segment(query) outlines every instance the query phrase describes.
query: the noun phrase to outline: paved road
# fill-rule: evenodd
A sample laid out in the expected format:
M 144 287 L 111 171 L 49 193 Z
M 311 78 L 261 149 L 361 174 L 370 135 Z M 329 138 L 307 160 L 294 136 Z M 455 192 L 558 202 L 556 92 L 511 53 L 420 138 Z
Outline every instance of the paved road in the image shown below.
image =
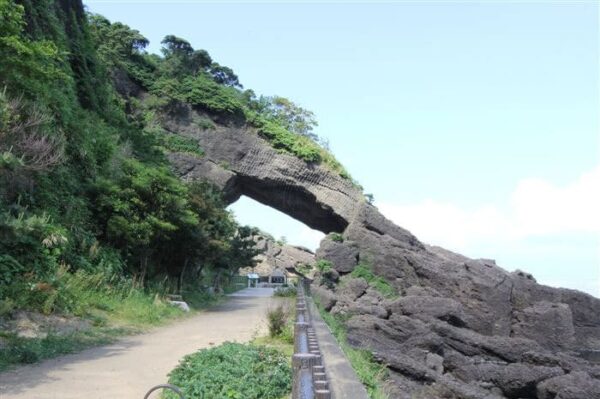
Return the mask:
M 143 335 L 127 337 L 113 344 L 89 349 L 79 353 L 49 360 L 36 365 L 22 367 L 5 373 L 0 374 L 0 399 L 142 399 L 147 390 L 154 385 L 166 382 L 168 372 L 174 368 L 182 357 L 199 349 L 229 341 L 245 342 L 251 339 L 254 334 L 266 332 L 266 309 L 274 306 L 278 298 L 270 298 L 266 292 L 247 289 L 239 292 L 224 303 L 210 310 Z
M 275 289 L 271 288 L 247 288 L 242 290 L 233 293 L 229 295 L 232 297 L 269 297 L 273 296 Z

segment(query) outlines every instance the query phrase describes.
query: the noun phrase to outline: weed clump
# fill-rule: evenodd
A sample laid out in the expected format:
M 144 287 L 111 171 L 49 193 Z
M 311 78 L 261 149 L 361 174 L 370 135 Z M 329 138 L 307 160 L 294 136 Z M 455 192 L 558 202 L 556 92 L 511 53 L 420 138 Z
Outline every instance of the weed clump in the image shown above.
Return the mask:
M 274 296 L 281 297 L 296 297 L 297 293 L 297 289 L 294 287 L 280 287 L 275 290 L 274 295 Z
M 204 349 L 185 357 L 181 362 L 169 375 L 169 382 L 181 388 L 187 399 L 212 398 L 275 399 L 282 398 L 291 391 L 291 368 L 287 356 L 279 351 L 268 346 L 227 342 L 214 348 Z M 164 396 L 168 399 L 177 399 L 173 394 L 168 393 Z
M 352 271 L 351 276 L 357 278 L 362 278 L 367 281 L 368 284 L 376 289 L 380 293 L 385 297 L 390 298 L 397 296 L 397 292 L 395 288 L 387 281 L 382 277 L 376 276 L 368 265 L 364 264 L 360 264 Z
M 282 305 L 280 305 L 274 309 L 268 310 L 267 313 L 268 326 L 269 330 L 269 334 L 272 338 L 281 334 L 286 324 L 288 318 L 288 314 Z

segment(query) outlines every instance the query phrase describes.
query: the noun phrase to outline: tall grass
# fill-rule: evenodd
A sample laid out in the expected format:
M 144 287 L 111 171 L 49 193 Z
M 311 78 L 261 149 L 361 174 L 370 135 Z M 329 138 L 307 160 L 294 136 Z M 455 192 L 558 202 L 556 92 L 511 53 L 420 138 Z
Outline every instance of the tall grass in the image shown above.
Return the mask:
M 90 321 L 91 327 L 82 331 L 62 335 L 58 332 L 48 331 L 48 336 L 37 338 L 19 338 L 15 332 L 0 331 L 0 340 L 4 344 L 0 348 L 0 371 L 17 364 L 31 363 L 63 354 L 77 351 L 87 347 L 108 343 L 124 334 L 140 332 L 149 327 L 159 325 L 185 314 L 182 310 L 172 305 L 164 298 L 167 291 L 167 284 L 155 284 L 145 289 L 137 287 L 132 280 L 103 274 L 80 271 L 72 273 L 63 268 L 59 268 L 55 275 L 43 284 L 34 284 L 24 281 L 19 285 L 19 289 L 12 289 L 2 302 L 3 316 L 7 318 L 14 309 L 18 309 L 47 314 L 56 313 L 68 316 L 76 316 Z M 191 307 L 200 308 L 215 302 L 215 295 L 196 294 Z
M 0 293 L 0 318 L 10 316 L 16 309 L 46 314 L 58 314 L 77 317 L 90 321 L 91 327 L 86 330 L 64 335 L 51 331 L 43 338 L 24 338 L 11 331 L 0 331 L 0 371 L 16 364 L 30 363 L 83 349 L 91 346 L 109 343 L 121 335 L 141 332 L 150 327 L 160 325 L 185 314 L 181 309 L 170 304 L 165 296 L 173 290 L 169 281 L 147 283 L 146 288 L 141 288 L 132 280 L 119 275 L 104 273 L 92 273 L 83 271 L 71 272 L 64 267 L 59 267 L 55 274 L 41 282 L 22 279 L 10 287 L 10 292 Z M 219 302 L 223 296 L 212 294 L 193 287 L 183 293 L 183 299 L 194 309 L 202 309 Z M 234 291 L 239 288 L 235 283 L 224 287 L 226 292 Z
M 386 298 L 394 298 L 398 296 L 398 294 L 396 290 L 387 280 L 380 276 L 375 275 L 371 268 L 368 264 L 362 263 L 354 268 L 350 275 L 355 278 L 362 278 L 366 280 L 369 285 L 373 287 Z
M 165 291 L 164 286 L 155 285 L 147 289 L 137 288 L 132 280 L 118 276 L 80 271 L 73 273 L 69 272 L 64 268 L 60 268 L 51 282 L 41 290 L 32 289 L 27 292 L 22 292 L 22 297 L 17 299 L 18 307 L 48 314 L 53 313 L 59 313 L 81 317 L 88 317 L 98 322 L 104 319 L 133 327 L 139 327 L 156 325 L 165 320 L 182 314 L 181 310 L 169 304 L 163 297 Z

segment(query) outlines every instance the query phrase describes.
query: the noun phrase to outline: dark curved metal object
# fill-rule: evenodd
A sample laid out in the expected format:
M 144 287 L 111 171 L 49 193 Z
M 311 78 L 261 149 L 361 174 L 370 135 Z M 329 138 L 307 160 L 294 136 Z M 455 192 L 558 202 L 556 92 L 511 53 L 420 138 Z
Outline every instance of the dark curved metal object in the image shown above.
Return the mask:
M 151 393 L 159 389 L 168 389 L 176 393 L 180 398 L 181 399 L 185 399 L 185 398 L 182 391 L 176 386 L 169 384 L 161 384 L 156 386 L 155 386 L 148 391 L 144 397 L 144 399 L 148 399 Z

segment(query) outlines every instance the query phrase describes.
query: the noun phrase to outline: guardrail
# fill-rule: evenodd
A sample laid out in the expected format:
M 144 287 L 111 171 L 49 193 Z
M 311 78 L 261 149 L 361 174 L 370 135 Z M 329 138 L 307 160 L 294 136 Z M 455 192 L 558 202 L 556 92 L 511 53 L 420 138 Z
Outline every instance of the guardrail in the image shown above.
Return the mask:
M 307 281 L 303 280 L 298 285 L 297 289 L 296 312 L 296 322 L 294 326 L 294 353 L 292 357 L 293 378 L 292 399 L 331 399 L 331 393 L 316 334 L 312 324 L 310 312 L 306 302 L 306 294 L 309 290 L 309 286 Z

